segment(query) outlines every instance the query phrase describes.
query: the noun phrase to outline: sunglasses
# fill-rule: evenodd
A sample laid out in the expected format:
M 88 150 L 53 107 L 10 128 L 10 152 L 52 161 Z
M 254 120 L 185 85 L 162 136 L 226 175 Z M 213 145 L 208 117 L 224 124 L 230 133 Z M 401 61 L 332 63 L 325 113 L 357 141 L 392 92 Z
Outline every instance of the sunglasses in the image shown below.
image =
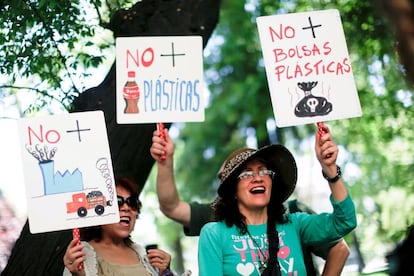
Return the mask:
M 124 197 L 118 195 L 117 198 L 118 207 L 120 207 L 125 203 L 131 208 L 135 210 L 138 210 L 138 206 L 140 205 L 138 199 L 133 197 L 129 197 L 125 199 Z

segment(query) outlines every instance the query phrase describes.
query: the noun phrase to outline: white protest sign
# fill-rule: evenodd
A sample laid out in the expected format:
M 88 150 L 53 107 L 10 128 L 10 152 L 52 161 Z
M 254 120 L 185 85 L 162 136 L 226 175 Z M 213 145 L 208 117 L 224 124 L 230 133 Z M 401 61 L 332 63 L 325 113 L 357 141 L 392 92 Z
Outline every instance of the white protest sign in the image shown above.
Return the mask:
M 204 121 L 204 95 L 202 43 L 202 36 L 170 36 L 150 37 L 122 37 L 116 38 L 116 94 L 117 122 L 121 124 L 167 122 L 185 122 Z
M 19 119 L 18 124 L 24 179 L 28 203 L 28 218 L 31 233 L 45 232 L 119 222 L 119 216 L 113 172 L 104 116 L 102 111 L 93 111 L 67 114 L 62 115 L 26 118 Z
M 340 16 L 338 10 L 325 10 L 309 12 L 258 17 L 257 22 L 260 41 L 262 49 L 269 88 L 277 126 L 282 127 L 361 116 L 362 112 L 356 88 Z

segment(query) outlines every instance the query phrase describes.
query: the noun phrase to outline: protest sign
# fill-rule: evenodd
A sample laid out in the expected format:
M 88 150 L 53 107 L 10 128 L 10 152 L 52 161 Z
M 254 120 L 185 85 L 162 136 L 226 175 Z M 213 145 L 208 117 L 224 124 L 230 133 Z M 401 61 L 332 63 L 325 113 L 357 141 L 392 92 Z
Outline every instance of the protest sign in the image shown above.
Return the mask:
M 155 37 L 148 36 L 144 37 L 117 37 L 116 42 L 116 100 L 117 122 L 121 124 L 168 122 L 192 122 L 204 120 L 204 95 L 202 41 L 202 36 L 163 36 Z
M 282 127 L 355 117 L 362 115 L 360 104 L 354 79 L 340 16 L 337 10 L 317 11 L 257 17 L 257 24 L 271 98 L 277 126 Z
M 93 111 L 61 115 L 25 118 L 19 119 L 18 124 L 23 169 L 24 181 L 26 187 L 29 225 L 31 233 L 45 232 L 119 222 L 119 214 L 111 159 L 103 111 Z

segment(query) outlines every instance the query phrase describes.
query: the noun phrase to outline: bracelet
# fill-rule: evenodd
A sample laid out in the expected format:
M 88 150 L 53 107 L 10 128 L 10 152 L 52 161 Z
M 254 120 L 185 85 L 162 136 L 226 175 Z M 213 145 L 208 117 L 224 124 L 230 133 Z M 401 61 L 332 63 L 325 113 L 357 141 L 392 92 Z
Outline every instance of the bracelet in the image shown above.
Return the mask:
M 342 174 L 341 169 L 337 164 L 336 168 L 337 166 L 337 173 L 334 177 L 330 178 L 326 175 L 324 171 L 322 169 L 322 174 L 325 179 L 330 183 L 336 183 L 334 182 L 338 181 Z

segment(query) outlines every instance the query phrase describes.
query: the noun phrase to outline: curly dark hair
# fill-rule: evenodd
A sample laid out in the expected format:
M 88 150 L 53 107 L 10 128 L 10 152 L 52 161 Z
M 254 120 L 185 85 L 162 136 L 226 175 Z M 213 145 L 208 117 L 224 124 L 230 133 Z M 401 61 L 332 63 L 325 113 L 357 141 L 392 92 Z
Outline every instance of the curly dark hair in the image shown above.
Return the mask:
M 128 178 L 124 177 L 115 177 L 115 187 L 122 187 L 131 193 L 131 197 L 135 197 L 138 201 L 137 216 L 139 216 L 142 205 L 140 199 L 139 201 L 139 196 L 140 190 L 137 184 L 132 180 Z M 88 241 L 95 240 L 93 241 L 99 242 L 102 238 L 102 228 L 99 224 L 98 226 L 86 227 L 80 229 L 81 240 Z M 124 238 L 124 243 L 130 246 L 134 243 L 129 236 L 126 238 Z M 116 202 L 113 204 L 117 204 Z
M 278 190 L 278 181 L 282 181 L 277 178 L 278 172 L 273 168 L 269 166 L 268 162 L 260 158 L 255 159 L 265 164 L 267 168 L 273 170 L 276 174 L 272 181 L 272 187 L 270 200 L 267 209 L 267 213 L 268 217 L 267 222 L 267 233 L 269 244 L 269 257 L 268 268 L 264 271 L 262 275 L 280 275 L 280 268 L 277 259 L 277 255 L 279 248 L 279 240 L 276 228 L 277 223 L 282 224 L 287 222 L 287 217 L 283 215 L 287 212 L 281 194 Z M 237 200 L 235 196 L 238 183 L 237 175 L 245 168 L 240 168 L 238 172 L 233 174 L 232 178 L 229 178 L 226 189 L 223 192 L 222 196 L 218 198 L 213 207 L 215 219 L 217 221 L 224 221 L 228 227 L 236 226 L 241 234 L 243 235 L 248 233 L 245 216 L 239 211 Z

